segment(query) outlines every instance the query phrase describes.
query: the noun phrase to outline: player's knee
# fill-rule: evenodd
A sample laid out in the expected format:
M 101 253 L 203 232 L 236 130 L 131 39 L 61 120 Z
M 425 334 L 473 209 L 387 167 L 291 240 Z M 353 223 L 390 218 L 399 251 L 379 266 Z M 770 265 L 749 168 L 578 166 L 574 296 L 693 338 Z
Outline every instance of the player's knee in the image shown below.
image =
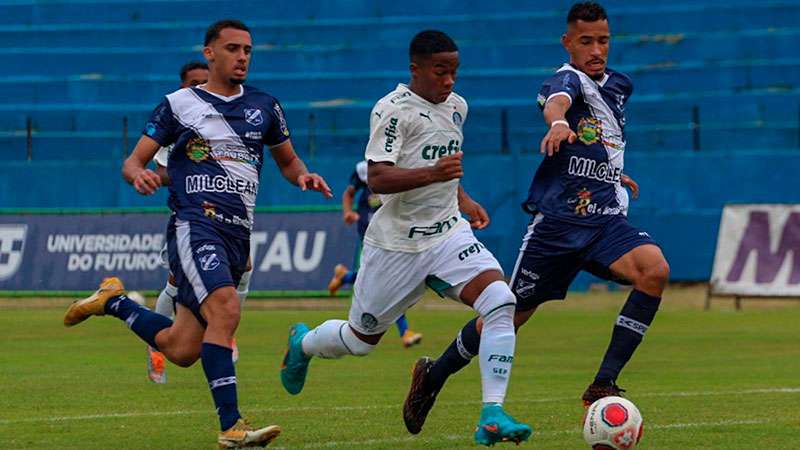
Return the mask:
M 642 274 L 643 282 L 645 284 L 663 289 L 666 285 L 669 279 L 670 269 L 666 260 L 662 258 L 660 261 L 647 267 Z
M 217 325 L 227 327 L 233 326 L 234 328 L 239 324 L 241 306 L 238 295 L 220 295 L 213 298 L 207 299 L 208 305 L 206 312 L 206 318 L 210 325 Z M 232 293 L 236 291 L 231 290 Z
M 505 281 L 496 281 L 489 284 L 481 293 L 476 300 L 473 306 L 476 311 L 483 319 L 484 325 L 489 320 L 500 315 L 513 319 L 514 312 L 516 304 L 516 298 Z

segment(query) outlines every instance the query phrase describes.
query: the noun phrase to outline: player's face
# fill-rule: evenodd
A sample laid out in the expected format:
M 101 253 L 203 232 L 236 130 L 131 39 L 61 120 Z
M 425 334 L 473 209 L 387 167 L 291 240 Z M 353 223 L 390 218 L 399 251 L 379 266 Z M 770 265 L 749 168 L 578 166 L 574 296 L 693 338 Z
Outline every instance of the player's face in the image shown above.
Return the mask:
M 568 25 L 567 33 L 562 36 L 562 43 L 569 54 L 571 64 L 594 79 L 599 79 L 603 77 L 606 67 L 609 48 L 610 34 L 607 20 L 601 20 L 590 22 L 578 20 L 573 24 Z
M 416 93 L 432 103 L 440 103 L 445 101 L 452 91 L 456 80 L 456 75 L 459 64 L 459 55 L 457 51 L 455 52 L 447 52 L 435 53 L 428 57 L 420 58 L 411 63 L 412 82 Z
M 184 80 L 181 84 L 181 88 L 200 85 L 206 83 L 208 79 L 208 75 L 209 71 L 207 69 L 197 68 L 198 69 L 193 69 L 187 72 Z
M 252 42 L 249 32 L 232 28 L 226 28 L 221 30 L 219 38 L 212 42 L 204 49 L 204 53 L 214 74 L 215 79 L 226 80 L 233 84 L 243 84 L 246 78 L 252 51 Z

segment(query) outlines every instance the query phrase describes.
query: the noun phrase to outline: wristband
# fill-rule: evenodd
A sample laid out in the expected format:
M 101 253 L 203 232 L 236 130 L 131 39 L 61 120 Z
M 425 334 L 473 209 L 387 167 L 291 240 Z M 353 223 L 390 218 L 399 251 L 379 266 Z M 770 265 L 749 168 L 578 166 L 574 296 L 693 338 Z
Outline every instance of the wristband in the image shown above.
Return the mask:
M 567 126 L 568 128 L 570 127 L 569 123 L 565 120 L 555 120 L 551 122 L 550 127 L 551 128 L 557 124 L 561 124 Z

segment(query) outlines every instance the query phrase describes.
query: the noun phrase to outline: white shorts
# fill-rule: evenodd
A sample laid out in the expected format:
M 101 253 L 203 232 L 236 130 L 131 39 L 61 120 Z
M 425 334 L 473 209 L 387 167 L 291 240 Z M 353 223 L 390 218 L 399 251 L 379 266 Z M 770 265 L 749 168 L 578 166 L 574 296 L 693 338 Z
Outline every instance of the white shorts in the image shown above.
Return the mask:
M 427 285 L 442 296 L 446 295 L 456 300 L 463 285 L 482 273 L 491 270 L 503 271 L 501 267 L 490 251 L 477 240 L 469 226 L 460 226 L 447 238 L 433 247 L 422 252 L 412 253 L 386 250 L 364 243 L 360 266 L 354 287 L 354 293 L 349 315 L 349 322 L 352 328 L 363 334 L 370 335 L 383 333 L 403 314 L 421 299 Z

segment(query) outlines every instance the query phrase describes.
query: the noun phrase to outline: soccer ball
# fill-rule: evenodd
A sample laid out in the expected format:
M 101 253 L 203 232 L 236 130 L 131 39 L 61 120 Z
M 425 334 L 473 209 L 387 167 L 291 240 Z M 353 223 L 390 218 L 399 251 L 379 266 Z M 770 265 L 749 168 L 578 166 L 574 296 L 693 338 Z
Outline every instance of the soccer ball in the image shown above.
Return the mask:
M 145 298 L 142 294 L 137 291 L 129 291 L 126 295 L 129 299 L 135 302 L 141 306 L 145 306 L 146 299 Z
M 642 437 L 643 431 L 643 419 L 637 407 L 630 401 L 624 398 L 615 396 L 610 396 L 599 399 L 588 408 L 584 421 L 583 431 L 584 439 L 594 450 L 626 450 L 634 448 Z

